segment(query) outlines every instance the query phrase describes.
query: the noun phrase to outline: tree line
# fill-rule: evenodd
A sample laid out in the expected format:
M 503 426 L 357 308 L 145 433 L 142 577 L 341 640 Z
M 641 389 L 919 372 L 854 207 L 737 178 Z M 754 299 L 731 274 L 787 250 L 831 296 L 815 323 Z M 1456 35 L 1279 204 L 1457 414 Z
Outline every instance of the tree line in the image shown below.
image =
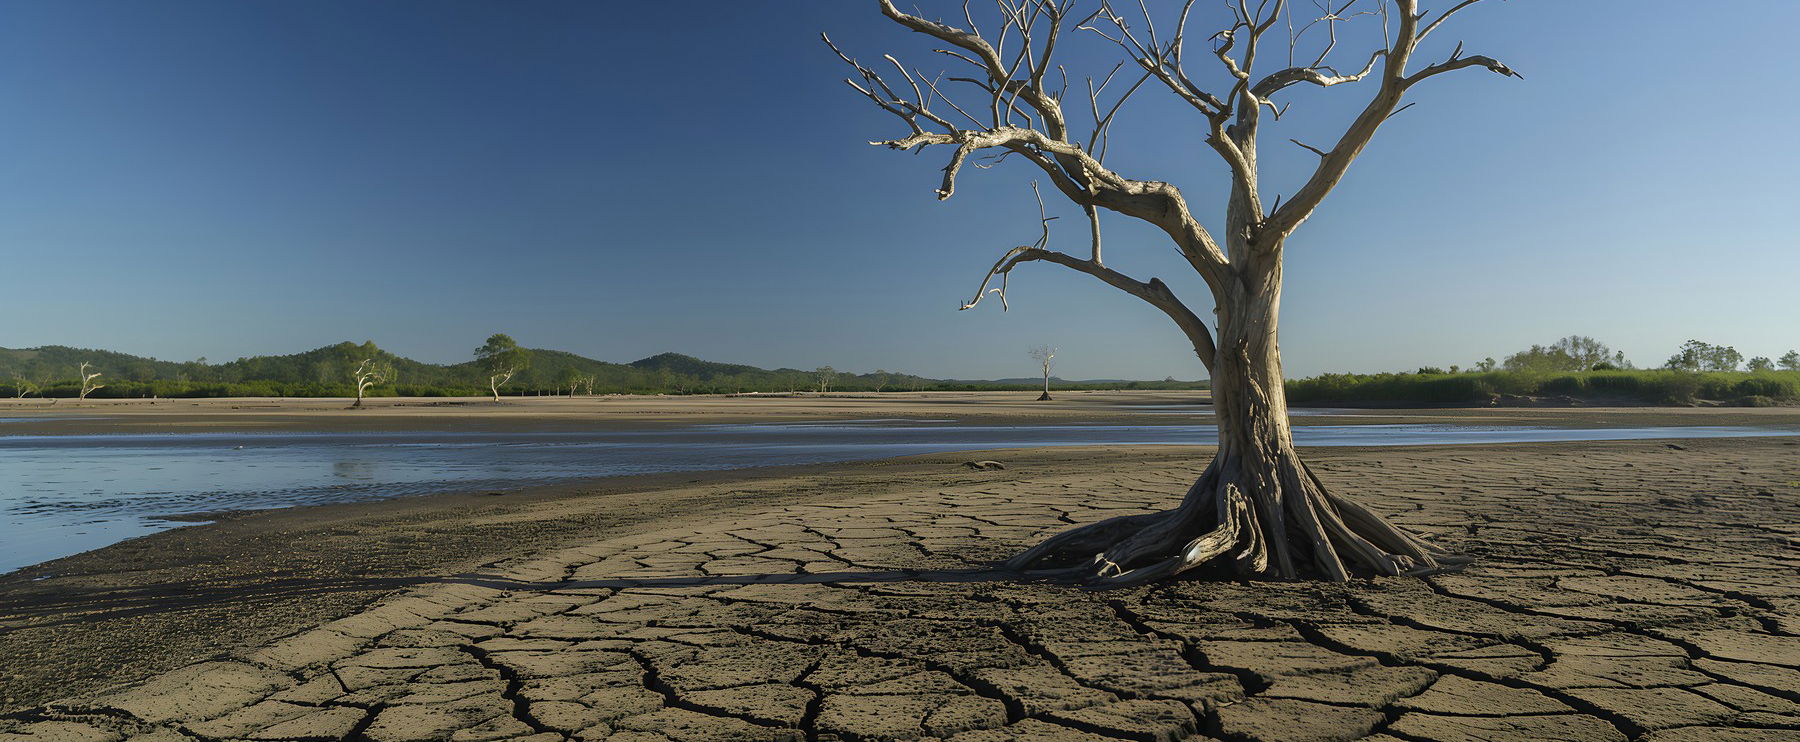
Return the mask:
M 151 397 L 261 397 L 524 396 L 620 394 L 666 394 L 1030 390 L 1034 383 L 944 380 L 881 369 L 865 373 L 841 372 L 828 365 L 809 370 L 790 368 L 767 369 L 746 365 L 713 362 L 670 352 L 627 363 L 603 362 L 563 351 L 525 348 L 508 335 L 494 334 L 466 362 L 452 364 L 423 363 L 391 353 L 371 342 L 344 342 L 294 354 L 243 358 L 215 364 L 204 358 L 183 362 L 158 360 L 109 351 L 56 346 L 0 350 L 0 397 L 122 398 Z M 1081 388 L 1191 389 L 1204 387 L 1204 382 L 1164 381 L 1081 384 Z M 84 374 L 99 374 L 82 383 Z M 1062 389 L 1076 386 L 1059 380 Z
M 1497 370 L 1538 373 L 1628 370 L 1636 368 L 1624 355 L 1592 337 L 1571 335 L 1546 346 L 1534 344 L 1529 348 L 1507 356 L 1499 363 L 1490 356 L 1465 368 L 1453 364 L 1446 369 L 1438 367 L 1422 367 L 1416 372 L 1423 375 L 1452 374 L 1466 372 L 1491 372 Z M 1776 360 L 1762 355 L 1746 358 L 1732 346 L 1712 344 L 1697 340 L 1687 340 L 1660 368 L 1677 371 L 1700 372 L 1763 372 L 1779 370 L 1800 371 L 1800 351 L 1790 349 Z
M 1423 367 L 1412 373 L 1345 374 L 1329 373 L 1289 382 L 1290 397 L 1300 404 L 1467 404 L 1500 403 L 1512 396 L 1635 401 L 1656 404 L 1691 404 L 1704 400 L 1751 406 L 1800 403 L 1800 352 L 1791 350 L 1775 360 L 1756 356 L 1746 361 L 1737 349 L 1690 339 L 1658 369 L 1638 369 L 1619 352 L 1588 336 L 1570 336 L 1549 345 L 1536 345 L 1507 356 L 1503 362 L 1488 357 L 1470 367 Z

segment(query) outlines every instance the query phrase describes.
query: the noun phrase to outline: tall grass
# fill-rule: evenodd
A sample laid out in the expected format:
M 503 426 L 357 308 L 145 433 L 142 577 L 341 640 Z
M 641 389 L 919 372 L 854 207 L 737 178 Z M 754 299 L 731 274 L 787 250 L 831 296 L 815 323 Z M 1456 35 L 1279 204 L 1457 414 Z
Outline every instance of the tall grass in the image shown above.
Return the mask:
M 1604 371 L 1542 373 L 1509 371 L 1445 374 L 1392 373 L 1368 374 L 1328 374 L 1286 382 L 1288 400 L 1300 404 L 1449 404 L 1486 403 L 1498 395 L 1564 396 L 1587 400 L 1624 400 L 1654 404 L 1691 404 L 1703 400 L 1752 405 L 1800 402 L 1800 371 L 1735 372 L 1692 372 L 1665 370 L 1610 370 Z

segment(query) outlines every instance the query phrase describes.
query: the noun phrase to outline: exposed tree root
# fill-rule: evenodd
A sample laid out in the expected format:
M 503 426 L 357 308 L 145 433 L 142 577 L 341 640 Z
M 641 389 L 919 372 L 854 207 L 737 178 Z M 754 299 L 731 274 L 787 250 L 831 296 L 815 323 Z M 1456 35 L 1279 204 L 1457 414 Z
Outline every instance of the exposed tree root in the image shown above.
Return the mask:
M 1008 560 L 1006 567 L 1035 577 L 1105 588 L 1134 586 L 1170 577 L 1213 563 L 1247 578 L 1286 579 L 1308 576 L 1342 582 L 1352 574 L 1346 562 L 1367 573 L 1392 576 L 1429 574 L 1457 569 L 1471 562 L 1470 558 L 1452 554 L 1398 528 L 1358 503 L 1333 494 L 1289 451 L 1258 477 L 1222 478 L 1218 459 L 1195 484 L 1179 507 L 1158 513 L 1118 517 L 1065 531 Z

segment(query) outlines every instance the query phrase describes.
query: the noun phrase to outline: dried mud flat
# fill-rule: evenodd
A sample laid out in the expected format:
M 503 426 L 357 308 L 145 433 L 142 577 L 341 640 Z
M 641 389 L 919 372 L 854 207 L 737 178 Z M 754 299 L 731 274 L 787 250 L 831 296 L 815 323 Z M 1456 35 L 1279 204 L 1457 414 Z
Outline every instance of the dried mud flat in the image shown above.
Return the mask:
M 979 567 L 1069 524 L 1163 507 L 1197 472 L 1165 464 L 1132 473 L 987 471 L 953 486 L 784 505 L 729 518 L 654 522 L 632 532 L 395 595 L 366 611 L 241 654 L 185 667 L 125 689 L 14 713 L 0 721 L 0 739 L 747 740 L 1247 740 L 1800 740 L 1800 449 L 1781 439 L 1313 451 L 1319 474 L 1398 521 L 1482 558 L 1469 571 L 1430 578 L 1275 584 L 1193 581 L 1112 593 L 1015 582 Z

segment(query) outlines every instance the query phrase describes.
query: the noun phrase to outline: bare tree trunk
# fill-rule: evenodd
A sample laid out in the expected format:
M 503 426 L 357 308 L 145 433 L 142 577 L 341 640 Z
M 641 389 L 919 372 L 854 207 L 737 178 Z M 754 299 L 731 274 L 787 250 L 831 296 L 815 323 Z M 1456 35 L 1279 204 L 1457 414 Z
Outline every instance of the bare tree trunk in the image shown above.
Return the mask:
M 103 384 L 94 384 L 93 380 L 102 375 L 102 372 L 88 372 L 89 363 L 84 362 L 79 365 L 79 372 L 81 384 L 78 401 L 85 401 L 92 392 L 105 387 Z
M 1217 349 L 1212 375 L 1212 393 L 1218 427 L 1218 447 L 1210 464 L 1175 509 L 1155 514 L 1116 518 L 1061 533 L 1008 561 L 1009 568 L 1099 586 L 1129 586 L 1167 577 L 1212 563 L 1242 576 L 1287 579 L 1307 576 L 1339 581 L 1349 578 L 1351 565 L 1376 574 L 1397 575 L 1437 571 L 1468 562 L 1398 529 L 1359 504 L 1330 492 L 1303 462 L 1292 442 L 1277 343 L 1280 279 L 1277 263 L 1258 281 L 1244 282 L 1265 287 L 1261 292 L 1235 295 L 1220 304 Z

